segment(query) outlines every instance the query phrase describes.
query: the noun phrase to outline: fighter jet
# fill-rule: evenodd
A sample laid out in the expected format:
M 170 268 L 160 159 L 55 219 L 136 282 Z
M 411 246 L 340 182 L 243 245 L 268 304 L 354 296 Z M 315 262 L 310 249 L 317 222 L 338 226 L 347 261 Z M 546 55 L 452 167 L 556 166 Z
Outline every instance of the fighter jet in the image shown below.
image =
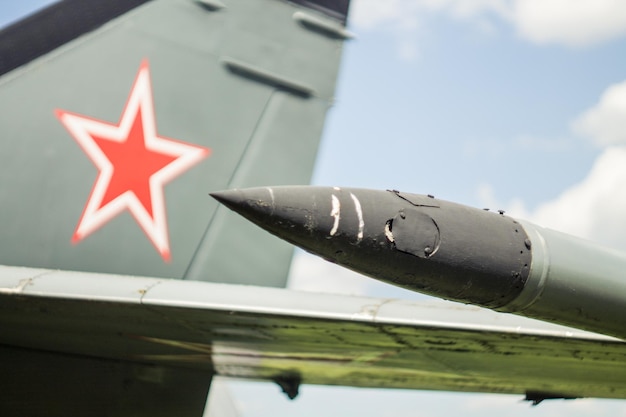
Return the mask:
M 221 303 L 226 300 L 220 283 L 284 287 L 292 252 L 290 246 L 267 238 L 210 200 L 208 192 L 224 188 L 269 183 L 308 183 L 327 111 L 331 107 L 343 41 L 352 35 L 345 28 L 349 2 L 261 0 L 232 1 L 200 0 L 69 0 L 56 2 L 0 31 L 0 124 L 3 137 L 0 154 L 0 221 L 2 236 L 0 287 L 0 370 L 3 376 L 0 415 L 202 415 L 213 374 L 252 374 L 225 364 L 249 360 L 240 346 L 218 347 L 218 340 L 257 340 L 263 332 L 238 324 L 228 324 L 209 314 L 202 325 L 177 313 L 206 308 L 208 299 L 195 303 L 192 298 L 201 294 Z M 154 290 L 163 284 L 174 285 L 163 297 L 163 307 L 147 307 Z M 249 307 L 250 288 L 236 287 L 235 311 Z M 284 371 L 264 370 L 271 379 L 280 378 Z M 226 359 L 223 371 L 212 358 L 216 355 Z
M 397 300 L 305 293 L 283 289 L 293 247 L 254 227 L 211 200 L 207 193 L 234 188 L 308 183 L 326 113 L 331 106 L 343 41 L 352 36 L 346 29 L 348 1 L 286 0 L 65 0 L 5 28 L 0 35 L 0 94 L 2 135 L 0 205 L 2 240 L 0 278 L 0 367 L 2 382 L 1 416 L 50 415 L 183 416 L 202 415 L 214 375 L 276 382 L 290 398 L 297 396 L 302 384 L 315 384 L 521 394 L 535 403 L 547 398 L 626 397 L 624 346 L 622 339 L 468 307 L 459 308 Z M 346 202 L 354 201 L 348 193 L 327 213 L 337 234 L 344 234 Z M 390 225 L 382 243 L 401 242 L 400 222 Z M 361 226 L 356 214 L 356 239 Z

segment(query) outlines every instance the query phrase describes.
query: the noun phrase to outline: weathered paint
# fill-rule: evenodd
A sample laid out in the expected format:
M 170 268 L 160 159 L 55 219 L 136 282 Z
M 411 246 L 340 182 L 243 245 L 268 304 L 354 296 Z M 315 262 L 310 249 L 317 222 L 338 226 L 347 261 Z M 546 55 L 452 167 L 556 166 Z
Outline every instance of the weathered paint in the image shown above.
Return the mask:
M 339 191 L 328 187 L 283 186 L 274 188 L 274 204 L 268 203 L 266 192 L 261 188 L 220 192 L 213 195 L 226 205 L 272 233 L 326 259 L 375 278 L 410 289 L 453 300 L 478 304 L 496 308 L 504 306 L 519 295 L 529 274 L 531 259 L 530 251 L 525 244 L 527 237 L 522 227 L 509 217 L 419 195 L 395 192 L 343 188 Z M 358 200 L 362 217 L 354 208 L 354 198 Z
M 324 258 L 374 278 L 412 290 L 447 299 L 513 313 L 626 339 L 626 280 L 623 272 L 626 268 L 626 255 L 568 235 L 505 216 L 503 212 L 493 213 L 425 196 L 407 193 L 343 188 L 340 192 L 326 187 L 282 187 L 277 190 L 271 213 L 263 203 L 258 188 L 216 193 L 216 198 L 245 217 L 274 234 Z M 358 198 L 366 224 L 360 238 L 360 214 L 344 210 L 341 223 L 329 240 L 326 233 L 328 220 L 323 214 L 329 208 L 323 204 L 332 195 L 334 206 Z M 318 229 L 303 228 L 305 211 L 307 224 L 315 224 Z
M 132 360 L 142 364 L 153 364 L 162 370 L 193 369 L 199 372 L 213 370 L 223 376 L 270 380 L 297 374 L 304 384 L 319 384 L 525 394 L 529 392 L 550 392 L 572 397 L 626 398 L 626 351 L 624 342 L 613 338 L 473 307 L 441 302 L 419 302 L 298 292 L 290 290 L 61 271 L 0 267 L 0 344 L 74 355 L 105 359 Z M 30 279 L 30 285 L 19 287 L 24 279 Z M 61 338 L 57 330 L 62 323 L 64 331 Z
M 331 237 L 334 236 L 338 229 L 341 213 L 341 204 L 337 197 L 333 194 L 331 195 L 332 203 L 332 207 L 330 212 L 330 216 L 334 219 L 333 225 L 329 233 Z
M 361 241 L 363 239 L 364 229 L 364 222 L 362 210 L 360 202 L 356 196 L 354 194 L 350 193 L 350 197 L 351 197 L 354 203 L 357 218 L 358 222 L 357 243 Z

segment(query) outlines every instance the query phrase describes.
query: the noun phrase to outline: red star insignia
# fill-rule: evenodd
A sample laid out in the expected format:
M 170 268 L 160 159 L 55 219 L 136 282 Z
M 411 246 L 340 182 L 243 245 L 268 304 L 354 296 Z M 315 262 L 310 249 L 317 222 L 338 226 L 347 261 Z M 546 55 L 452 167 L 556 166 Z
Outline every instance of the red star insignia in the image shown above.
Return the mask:
M 99 173 L 72 238 L 72 243 L 78 243 L 123 211 L 128 210 L 165 261 L 171 260 L 164 196 L 164 185 L 210 155 L 210 149 L 159 136 L 156 131 L 156 127 L 148 62 L 143 60 L 118 124 L 114 124 L 62 110 L 56 109 L 56 115 L 98 169 Z

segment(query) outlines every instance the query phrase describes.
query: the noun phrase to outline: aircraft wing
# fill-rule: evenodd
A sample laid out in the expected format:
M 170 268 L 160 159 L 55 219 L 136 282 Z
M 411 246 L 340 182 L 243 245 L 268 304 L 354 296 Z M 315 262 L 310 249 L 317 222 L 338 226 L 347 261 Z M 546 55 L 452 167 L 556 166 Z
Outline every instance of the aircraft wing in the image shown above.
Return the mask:
M 295 396 L 299 383 L 312 384 L 526 394 L 529 399 L 584 397 L 626 398 L 626 348 L 622 340 L 477 308 L 443 303 L 429 303 L 311 293 L 272 288 L 3 266 L 0 270 L 0 344 L 2 373 L 14 373 L 13 383 L 3 387 L 2 415 L 13 409 L 13 394 L 25 389 L 49 396 L 47 404 L 60 402 L 68 393 L 54 391 L 54 380 L 76 378 L 76 390 L 71 396 L 74 407 L 106 400 L 108 384 L 84 387 L 74 367 L 64 366 L 64 361 L 87 361 L 88 366 L 109 366 L 113 378 L 133 375 L 139 398 L 161 392 L 202 403 L 212 374 L 278 382 L 288 395 Z M 23 352 L 40 353 L 41 361 L 25 363 L 19 360 Z

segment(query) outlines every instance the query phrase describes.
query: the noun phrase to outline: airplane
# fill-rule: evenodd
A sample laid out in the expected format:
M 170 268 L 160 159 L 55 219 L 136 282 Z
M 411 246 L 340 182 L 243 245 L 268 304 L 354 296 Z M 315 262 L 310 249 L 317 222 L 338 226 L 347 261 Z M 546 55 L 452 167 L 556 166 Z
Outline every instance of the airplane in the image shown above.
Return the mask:
M 55 4 L 2 31 L 0 96 L 7 110 L 1 117 L 5 139 L 1 166 L 4 171 L 0 212 L 3 234 L 0 313 L 3 386 L 2 415 L 143 415 L 202 415 L 213 375 L 275 381 L 293 398 L 301 384 L 341 385 L 522 394 L 535 403 L 553 397 L 595 396 L 613 398 L 624 397 L 623 342 L 619 339 L 465 307 L 456 308 L 397 300 L 301 293 L 283 288 L 292 248 L 239 219 L 210 199 L 207 193 L 225 188 L 308 183 L 326 112 L 331 105 L 342 42 L 352 36 L 345 28 L 349 2 L 260 0 L 253 1 L 171 0 L 116 2 L 71 0 Z M 126 163 L 143 172 L 143 181 L 129 182 L 115 168 Z M 119 151 L 124 143 L 152 162 L 139 166 Z
M 3 141 L 0 216 L 5 244 L 2 251 L 2 375 L 9 376 L 3 385 L 2 415 L 73 414 L 101 414 L 201 415 L 215 366 L 211 358 L 218 347 L 202 333 L 237 335 L 237 329 L 194 330 L 181 321 L 165 332 L 167 316 L 143 306 L 152 290 L 126 287 L 165 280 L 176 285 L 174 291 L 216 294 L 212 282 L 284 287 L 293 249 L 267 238 L 213 203 L 207 193 L 222 187 L 269 182 L 308 183 L 326 113 L 331 106 L 343 41 L 351 35 L 345 29 L 348 1 L 264 1 L 157 0 L 151 1 L 69 0 L 55 3 L 1 30 L 0 59 Z M 127 300 L 140 309 L 107 322 L 104 311 L 88 310 L 101 304 L 109 286 L 114 293 L 129 291 Z M 34 298 L 28 293 L 32 283 L 54 282 L 46 271 L 67 271 L 58 289 L 71 292 L 76 278 L 83 295 L 55 298 L 53 288 Z M 21 306 L 45 316 L 25 320 Z M 69 322 L 62 318 L 68 302 L 76 307 Z M 241 256 L 259 245 L 269 251 L 255 256 Z M 154 330 L 134 328 L 133 321 L 146 325 L 153 320 Z M 36 304 L 51 301 L 55 306 L 46 313 Z M 172 293 L 166 303 L 176 311 L 176 296 Z M 126 308 L 118 304 L 116 315 Z

